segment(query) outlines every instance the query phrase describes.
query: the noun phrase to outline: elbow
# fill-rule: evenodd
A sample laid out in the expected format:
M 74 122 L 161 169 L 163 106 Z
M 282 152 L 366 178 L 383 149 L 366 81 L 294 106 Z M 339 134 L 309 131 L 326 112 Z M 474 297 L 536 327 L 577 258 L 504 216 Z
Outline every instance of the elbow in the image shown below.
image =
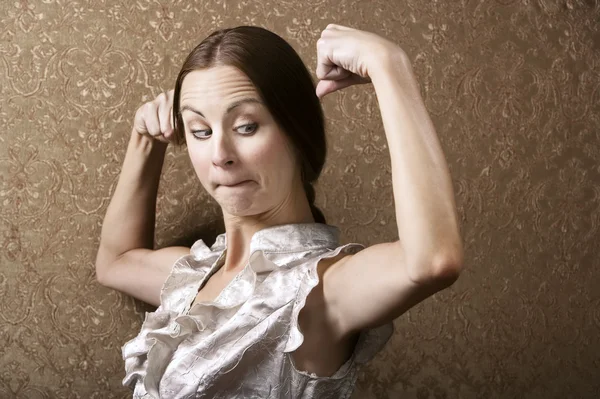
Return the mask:
M 446 251 L 440 255 L 438 257 L 434 262 L 434 275 L 442 279 L 446 278 L 455 281 L 463 270 L 464 260 L 464 251 L 461 243 L 459 242 L 454 249 Z
M 453 283 L 457 281 L 463 269 L 463 263 L 462 258 L 456 257 L 451 257 L 447 258 L 443 258 L 436 264 L 432 273 L 432 277 L 437 281 L 448 286 L 452 285 Z
M 106 258 L 100 249 L 97 254 L 95 264 L 96 280 L 99 284 L 103 286 L 107 286 L 106 279 L 110 265 L 110 261 Z
M 96 276 L 96 281 L 101 285 L 106 286 L 105 281 L 105 272 L 106 266 L 104 266 L 98 263 L 96 263 L 95 268 Z
M 411 277 L 414 282 L 424 284 L 434 284 L 445 287 L 448 287 L 458 280 L 464 266 L 464 255 L 461 247 L 460 250 L 442 252 L 433 257 L 430 257 L 425 261 L 414 262 L 418 265 L 412 270 Z

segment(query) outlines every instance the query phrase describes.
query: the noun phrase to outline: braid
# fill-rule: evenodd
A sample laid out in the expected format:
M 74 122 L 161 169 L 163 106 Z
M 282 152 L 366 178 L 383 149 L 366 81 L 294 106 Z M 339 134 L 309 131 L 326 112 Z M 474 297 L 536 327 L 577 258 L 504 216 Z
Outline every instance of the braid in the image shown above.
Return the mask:
M 315 197 L 316 196 L 314 188 L 310 182 L 304 180 L 304 187 L 306 194 L 311 210 L 313 217 L 317 223 L 321 223 L 326 224 L 326 220 L 323 214 L 319 208 L 314 205 Z

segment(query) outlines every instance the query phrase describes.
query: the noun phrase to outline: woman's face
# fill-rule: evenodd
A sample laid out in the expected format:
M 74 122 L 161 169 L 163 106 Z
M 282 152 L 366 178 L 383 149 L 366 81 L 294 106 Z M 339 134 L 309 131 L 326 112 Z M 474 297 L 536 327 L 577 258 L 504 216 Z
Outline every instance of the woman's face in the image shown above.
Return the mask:
M 276 209 L 284 204 L 292 191 L 296 170 L 295 158 L 287 139 L 270 114 L 249 78 L 237 68 L 229 66 L 219 66 L 207 69 L 192 71 L 183 80 L 181 89 L 180 106 L 188 152 L 195 171 L 202 185 L 227 213 L 238 216 L 254 215 Z M 230 186 L 243 181 L 247 182 L 236 186 Z

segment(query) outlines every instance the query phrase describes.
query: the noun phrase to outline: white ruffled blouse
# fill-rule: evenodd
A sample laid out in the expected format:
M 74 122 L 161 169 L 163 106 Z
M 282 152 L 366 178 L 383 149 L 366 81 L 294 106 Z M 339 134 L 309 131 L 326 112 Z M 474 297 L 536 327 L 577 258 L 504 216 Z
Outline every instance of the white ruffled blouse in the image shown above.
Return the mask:
M 139 335 L 125 343 L 122 350 L 126 373 L 122 383 L 133 390 L 133 398 L 276 398 L 280 399 L 313 398 L 349 399 L 355 386 L 358 366 L 369 361 L 382 349 L 393 333 L 393 323 L 362 332 L 351 358 L 331 377 L 321 377 L 296 369 L 290 354 L 302 344 L 303 336 L 298 327 L 298 316 L 311 289 L 318 284 L 316 265 L 320 259 L 334 257 L 341 252 L 352 254 L 364 249 L 363 245 L 355 243 L 339 245 L 339 228 L 318 222 L 272 226 L 258 231 L 252 236 L 249 262 L 244 269 L 231 281 L 214 301 L 199 301 L 190 307 L 199 289 L 224 263 L 227 246 L 225 233 L 220 234 L 210 249 L 201 239 L 195 242 L 189 253 L 176 261 L 161 290 L 161 303 L 155 312 L 146 312 Z

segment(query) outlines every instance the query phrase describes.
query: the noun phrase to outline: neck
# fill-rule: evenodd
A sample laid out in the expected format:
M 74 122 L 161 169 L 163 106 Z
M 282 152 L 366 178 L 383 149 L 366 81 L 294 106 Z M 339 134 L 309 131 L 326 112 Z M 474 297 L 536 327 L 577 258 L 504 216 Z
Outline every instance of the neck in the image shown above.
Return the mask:
M 233 215 L 223 212 L 227 241 L 227 250 L 225 262 L 222 268 L 225 273 L 230 272 L 236 273 L 245 267 L 249 259 L 250 253 L 250 245 L 253 235 L 258 231 L 268 227 L 285 224 L 304 223 L 315 223 L 315 221 L 303 188 L 297 189 L 289 194 L 281 204 L 274 208 L 264 213 L 255 215 L 243 216 Z

